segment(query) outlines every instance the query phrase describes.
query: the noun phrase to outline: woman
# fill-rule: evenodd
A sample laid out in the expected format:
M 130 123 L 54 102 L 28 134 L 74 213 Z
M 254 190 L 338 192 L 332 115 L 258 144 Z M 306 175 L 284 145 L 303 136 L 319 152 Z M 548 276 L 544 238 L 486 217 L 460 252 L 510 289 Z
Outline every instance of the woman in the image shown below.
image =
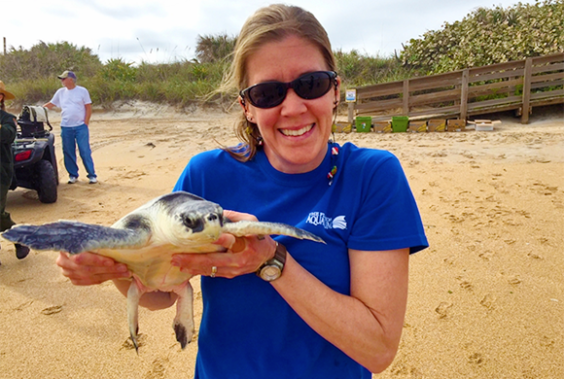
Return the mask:
M 237 132 L 245 143 L 232 149 L 208 151 L 193 157 L 173 189 L 188 191 L 223 205 L 227 218 L 284 222 L 307 230 L 323 238 L 327 245 L 284 237 L 251 236 L 239 238 L 224 233 L 217 242 L 228 250 L 224 253 L 174 255 L 173 264 L 194 275 L 201 275 L 204 309 L 199 335 L 195 378 L 371 378 L 370 372 L 380 372 L 390 365 L 398 348 L 406 308 L 409 255 L 428 246 L 416 204 L 398 160 L 388 152 L 358 148 L 351 144 L 342 146 L 329 142 L 333 116 L 339 101 L 340 78 L 335 73 L 335 62 L 326 32 L 313 15 L 297 7 L 273 5 L 259 10 L 244 25 L 237 41 L 232 68 L 224 89 L 235 87 L 240 93 L 239 100 L 242 110 Z M 129 284 L 115 279 L 128 276 L 127 267 L 84 252 L 73 259 L 61 254 L 58 263 L 74 284 L 85 285 L 112 279 L 124 295 Z M 154 310 L 172 306 L 176 299 L 173 293 L 149 293 L 141 299 L 142 305 Z
M 1 144 L 0 149 L 0 159 L 1 165 L 0 170 L 0 232 L 10 229 L 15 223 L 12 219 L 9 213 L 5 211 L 8 191 L 9 191 L 14 173 L 14 161 L 12 149 L 12 145 L 16 136 L 16 120 L 15 116 L 7 112 L 5 106 L 5 100 L 10 100 L 16 98 L 13 94 L 7 91 L 3 82 L 0 80 L 0 140 Z M 29 248 L 19 244 L 15 244 L 16 253 L 17 259 L 24 259 L 29 253 Z

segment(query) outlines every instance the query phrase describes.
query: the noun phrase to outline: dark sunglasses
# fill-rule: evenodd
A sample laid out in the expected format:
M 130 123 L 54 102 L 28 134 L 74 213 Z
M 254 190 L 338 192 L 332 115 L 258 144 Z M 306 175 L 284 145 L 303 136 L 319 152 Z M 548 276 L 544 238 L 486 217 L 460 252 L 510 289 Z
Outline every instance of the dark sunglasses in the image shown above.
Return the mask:
M 316 99 L 326 94 L 333 85 L 338 86 L 336 81 L 337 73 L 332 71 L 318 71 L 305 74 L 292 81 L 287 83 L 275 81 L 265 82 L 254 85 L 245 89 L 240 92 L 240 96 L 245 100 L 246 99 L 254 106 L 258 108 L 269 108 L 276 107 L 284 101 L 287 94 L 288 89 L 292 88 L 299 97 L 307 100 Z

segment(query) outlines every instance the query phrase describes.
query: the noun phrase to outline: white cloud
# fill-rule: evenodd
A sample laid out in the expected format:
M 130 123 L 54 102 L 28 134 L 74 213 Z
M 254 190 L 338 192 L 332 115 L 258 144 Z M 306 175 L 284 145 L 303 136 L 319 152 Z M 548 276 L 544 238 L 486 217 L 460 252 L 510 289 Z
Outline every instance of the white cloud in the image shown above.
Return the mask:
M 197 36 L 224 34 L 236 36 L 245 20 L 257 9 L 270 3 L 260 0 L 158 0 L 95 0 L 87 1 L 53 0 L 47 2 L 38 0 L 4 1 L 2 5 L 2 29 L 1 36 L 6 37 L 8 46 L 28 48 L 40 42 L 53 43 L 65 41 L 75 45 L 88 47 L 104 61 L 113 58 L 120 58 L 126 61 L 168 62 L 194 58 Z M 444 23 L 460 20 L 478 7 L 508 6 L 515 5 L 519 0 L 473 0 L 450 2 L 431 0 L 385 0 L 379 1 L 351 0 L 344 2 L 333 2 L 326 0 L 293 0 L 294 3 L 312 12 L 326 28 L 334 49 L 348 51 L 355 49 L 364 54 L 388 56 L 402 49 L 402 44 L 413 38 L 418 38 L 427 31 L 440 29 Z M 535 3 L 531 0 L 523 3 Z

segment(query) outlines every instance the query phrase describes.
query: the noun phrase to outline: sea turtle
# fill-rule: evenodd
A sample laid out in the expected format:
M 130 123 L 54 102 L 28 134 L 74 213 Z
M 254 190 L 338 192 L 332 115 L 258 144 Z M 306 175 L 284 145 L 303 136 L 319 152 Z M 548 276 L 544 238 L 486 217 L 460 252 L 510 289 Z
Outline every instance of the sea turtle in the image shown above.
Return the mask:
M 284 235 L 324 243 L 322 239 L 304 230 L 280 223 L 244 221 L 232 222 L 223 216 L 223 209 L 219 205 L 187 192 L 173 192 L 154 199 L 123 217 L 110 227 L 64 220 L 39 226 L 20 224 L 1 234 L 8 240 L 25 245 L 37 250 L 50 250 L 63 251 L 73 254 L 88 251 L 112 258 L 127 265 L 132 274 L 132 282 L 127 293 L 127 306 L 130 336 L 137 351 L 138 313 L 138 303 L 142 293 L 154 291 L 174 292 L 178 295 L 177 310 L 173 326 L 177 340 L 184 349 L 191 339 L 194 331 L 193 310 L 193 292 L 189 280 L 192 275 L 180 271 L 179 268 L 171 265 L 172 255 L 176 253 L 201 253 L 221 251 L 223 247 L 213 244 L 223 232 L 230 233 L 236 236 L 255 235 Z

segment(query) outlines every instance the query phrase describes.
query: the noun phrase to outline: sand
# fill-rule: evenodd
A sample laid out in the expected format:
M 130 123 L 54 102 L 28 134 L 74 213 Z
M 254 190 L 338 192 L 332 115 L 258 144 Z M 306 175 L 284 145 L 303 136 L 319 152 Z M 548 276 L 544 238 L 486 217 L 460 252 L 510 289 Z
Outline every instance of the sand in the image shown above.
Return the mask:
M 411 257 L 409 301 L 401 344 L 395 362 L 377 378 L 564 378 L 564 121 L 562 107 L 535 109 L 529 125 L 523 125 L 509 114 L 488 116 L 502 121 L 493 132 L 424 133 L 364 133 L 336 134 L 337 142 L 390 150 L 400 158 L 420 208 L 431 247 Z M 142 308 L 140 315 L 141 348 L 138 356 L 127 342 L 126 301 L 110 283 L 89 287 L 75 287 L 63 276 L 55 263 L 58 252 L 31 252 L 27 259 L 18 262 L 11 244 L 2 239 L 0 255 L 0 378 L 192 378 L 197 346 L 195 341 L 182 351 L 176 341 L 171 327 L 175 309 L 151 312 Z M 89 186 L 82 168 L 79 183 L 68 186 L 58 139 L 58 156 L 60 177 L 59 198 L 55 204 L 40 204 L 34 191 L 19 189 L 9 193 L 8 208 L 17 222 L 38 224 L 64 218 L 108 225 L 150 199 L 168 192 L 192 155 L 225 144 L 234 144 L 231 113 L 197 109 L 177 114 L 167 107 L 139 103 L 126 105 L 113 112 L 95 112 L 91 124 L 93 155 L 100 182 Z M 201 315 L 201 297 L 198 278 L 194 278 L 197 323 Z M 58 113 L 51 112 L 55 133 L 59 135 Z

